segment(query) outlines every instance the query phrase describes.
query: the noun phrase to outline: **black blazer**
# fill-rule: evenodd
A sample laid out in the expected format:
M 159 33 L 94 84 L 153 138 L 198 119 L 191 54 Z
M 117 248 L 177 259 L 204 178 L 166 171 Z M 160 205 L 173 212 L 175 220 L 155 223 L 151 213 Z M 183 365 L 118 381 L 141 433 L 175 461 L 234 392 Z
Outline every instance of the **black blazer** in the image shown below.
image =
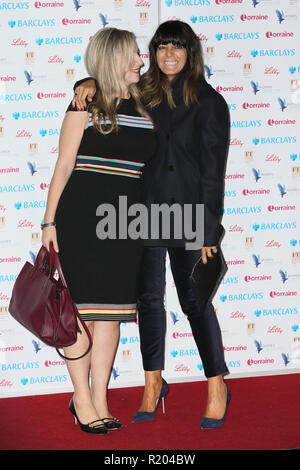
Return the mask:
M 183 93 L 184 73 L 180 73 L 172 85 L 172 93 L 176 106 L 175 110 L 170 109 L 165 95 L 162 103 L 155 108 L 147 109 L 152 116 L 157 125 L 158 139 L 158 149 L 156 155 L 145 167 L 142 178 L 143 182 L 144 202 L 150 210 L 150 205 L 166 203 L 170 205 L 174 203 L 185 204 L 204 204 L 204 246 L 216 246 L 224 232 L 221 222 L 223 211 L 224 183 L 224 176 L 229 140 L 229 130 L 230 126 L 228 106 L 223 97 L 203 79 L 199 84 L 198 98 L 200 104 L 192 104 L 186 108 L 183 99 Z M 148 240 L 146 244 L 163 246 L 184 246 L 185 240 Z M 83 81 L 75 83 L 74 88 Z
M 204 246 L 216 246 L 224 232 L 221 222 L 223 211 L 224 183 L 224 176 L 229 140 L 229 131 L 230 127 L 228 106 L 223 97 L 217 92 L 203 79 L 199 85 L 198 97 L 199 103 L 186 107 L 183 100 L 183 91 L 184 75 L 180 74 L 173 84 L 173 95 L 176 106 L 175 110 L 170 109 L 165 94 L 163 103 L 149 111 L 158 125 L 158 149 L 156 155 L 146 167 L 143 174 L 144 188 L 144 198 L 147 205 L 155 203 L 164 203 L 195 204 L 200 203 L 204 204 Z

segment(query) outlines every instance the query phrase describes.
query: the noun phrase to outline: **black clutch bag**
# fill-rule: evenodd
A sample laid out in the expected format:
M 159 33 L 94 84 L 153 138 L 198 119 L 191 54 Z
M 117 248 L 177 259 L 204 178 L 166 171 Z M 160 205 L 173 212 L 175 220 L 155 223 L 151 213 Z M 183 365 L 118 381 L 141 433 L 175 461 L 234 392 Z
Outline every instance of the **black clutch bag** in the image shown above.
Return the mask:
M 207 264 L 203 263 L 202 257 L 198 260 L 194 266 L 190 277 L 190 281 L 198 300 L 200 304 L 200 308 L 204 310 L 208 302 L 214 295 L 228 268 L 220 247 L 217 248 L 217 253 L 213 253 L 213 257 L 207 257 Z

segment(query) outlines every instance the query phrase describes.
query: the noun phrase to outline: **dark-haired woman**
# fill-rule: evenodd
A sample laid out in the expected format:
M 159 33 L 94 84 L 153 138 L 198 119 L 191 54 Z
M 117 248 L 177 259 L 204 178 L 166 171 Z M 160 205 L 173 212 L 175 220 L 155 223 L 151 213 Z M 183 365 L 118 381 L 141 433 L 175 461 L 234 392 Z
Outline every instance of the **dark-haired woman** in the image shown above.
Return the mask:
M 154 419 L 159 403 L 168 393 L 168 385 L 161 376 L 164 365 L 164 345 L 166 326 L 164 302 L 165 284 L 165 259 L 168 251 L 173 276 L 181 308 L 188 318 L 208 382 L 208 401 L 200 424 L 203 429 L 220 427 L 224 422 L 230 395 L 222 376 L 228 373 L 224 358 L 221 333 L 214 309 L 210 301 L 202 311 L 188 279 L 194 266 L 202 255 L 204 263 L 217 251 L 224 230 L 220 222 L 223 205 L 223 183 L 229 136 L 229 115 L 226 101 L 204 80 L 203 63 L 200 41 L 189 25 L 180 21 L 167 21 L 159 26 L 150 43 L 150 63 L 148 71 L 142 76 L 139 84 L 144 102 L 157 125 L 159 145 L 155 158 L 148 165 L 143 175 L 144 202 L 149 208 L 154 204 L 190 204 L 195 209 L 197 204 L 204 204 L 204 243 L 201 249 L 187 250 L 184 237 L 168 239 L 146 240 L 145 244 L 140 282 L 138 305 L 141 349 L 145 374 L 145 389 L 141 406 L 133 418 L 133 423 Z M 79 95 L 77 106 L 83 103 L 82 99 L 95 93 L 94 82 L 88 81 L 75 90 Z

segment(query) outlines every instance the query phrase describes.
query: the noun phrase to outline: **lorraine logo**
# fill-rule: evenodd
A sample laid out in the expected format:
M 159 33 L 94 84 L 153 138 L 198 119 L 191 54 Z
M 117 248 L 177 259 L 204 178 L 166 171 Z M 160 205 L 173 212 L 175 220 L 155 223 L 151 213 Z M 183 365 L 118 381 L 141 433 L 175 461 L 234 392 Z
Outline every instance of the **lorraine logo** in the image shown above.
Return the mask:
M 252 0 L 252 1 L 254 8 L 259 4 L 259 1 L 257 0 Z

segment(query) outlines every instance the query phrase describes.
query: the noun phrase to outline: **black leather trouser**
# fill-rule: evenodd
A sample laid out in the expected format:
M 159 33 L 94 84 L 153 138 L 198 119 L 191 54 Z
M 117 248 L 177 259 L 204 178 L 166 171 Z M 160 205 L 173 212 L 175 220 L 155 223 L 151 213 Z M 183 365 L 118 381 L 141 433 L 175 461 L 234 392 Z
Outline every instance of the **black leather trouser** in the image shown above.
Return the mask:
M 201 250 L 187 250 L 183 247 L 170 248 L 160 247 L 145 247 L 144 250 L 140 281 L 138 301 L 138 318 L 143 366 L 145 371 L 164 370 L 165 335 L 166 331 L 166 314 L 164 304 L 166 269 L 166 254 L 168 250 L 173 278 L 176 286 L 178 297 L 182 311 L 187 315 L 198 351 L 203 364 L 204 372 L 207 378 L 229 373 L 225 363 L 220 327 L 212 304 L 208 303 L 205 310 L 201 311 L 189 281 L 189 277 L 193 267 L 201 255 Z

